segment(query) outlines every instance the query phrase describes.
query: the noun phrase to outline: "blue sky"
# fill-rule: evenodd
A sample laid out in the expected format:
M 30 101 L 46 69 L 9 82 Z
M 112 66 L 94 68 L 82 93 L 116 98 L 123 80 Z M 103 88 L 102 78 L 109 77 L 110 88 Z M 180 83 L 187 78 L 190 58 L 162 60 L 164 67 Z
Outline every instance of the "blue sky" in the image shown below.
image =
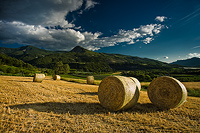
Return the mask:
M 78 45 L 97 52 L 114 53 L 135 56 L 144 57 L 158 60 L 168 62 L 195 57 L 200 57 L 200 0 L 128 0 L 124 1 L 120 0 L 40 0 L 10 0 L 8 1 L 0 1 L 0 47 L 17 47 L 25 45 L 30 45 L 49 50 L 60 50 L 67 51 Z

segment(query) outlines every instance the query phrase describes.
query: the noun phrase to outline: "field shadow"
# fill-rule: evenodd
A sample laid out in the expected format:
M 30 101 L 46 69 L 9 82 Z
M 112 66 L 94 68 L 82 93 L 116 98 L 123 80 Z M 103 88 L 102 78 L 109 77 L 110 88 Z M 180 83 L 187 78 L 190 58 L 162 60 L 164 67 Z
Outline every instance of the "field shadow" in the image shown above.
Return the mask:
M 98 95 L 98 92 L 84 92 L 82 93 L 77 93 L 79 94 L 86 95 L 90 95 L 95 96 L 93 95 Z
M 55 80 L 52 78 L 48 78 L 46 79 L 46 78 L 43 80 L 48 80 L 55 81 L 61 81 L 59 80 Z
M 107 111 L 98 103 L 79 103 L 81 102 L 75 103 L 69 103 L 51 102 L 46 102 L 44 103 L 35 103 L 25 104 L 13 105 L 9 107 L 12 109 L 16 109 L 16 108 L 20 109 L 24 109 L 27 110 L 32 109 L 39 112 L 45 112 L 49 113 L 52 112 L 56 114 L 64 114 L 69 112 L 72 115 L 87 114 L 104 113 L 109 111 Z
M 12 109 L 23 109 L 27 110 L 32 109 L 39 112 L 45 112 L 49 113 L 52 112 L 56 114 L 65 114 L 69 112 L 71 115 L 90 114 L 100 114 L 104 113 L 113 112 L 108 110 L 103 107 L 98 103 L 83 103 L 85 102 L 79 103 L 81 102 L 69 103 L 51 102 L 47 102 L 43 103 L 35 103 L 25 104 L 13 105 L 9 107 Z M 125 110 L 121 110 L 114 113 L 118 113 L 127 112 L 132 113 L 137 112 L 141 114 L 145 113 L 160 112 L 165 111 L 160 109 L 153 104 L 152 103 L 148 103 L 142 104 L 138 103 L 133 107 L 132 108 Z
M 151 103 L 147 103 L 141 104 L 142 103 L 137 103 L 135 106 L 128 110 L 126 111 L 129 112 L 137 112 L 144 113 L 148 113 L 159 112 L 166 111 L 169 109 L 162 109 Z
M 8 80 L 8 81 L 21 82 L 34 82 L 32 81 L 27 81 L 15 80 Z

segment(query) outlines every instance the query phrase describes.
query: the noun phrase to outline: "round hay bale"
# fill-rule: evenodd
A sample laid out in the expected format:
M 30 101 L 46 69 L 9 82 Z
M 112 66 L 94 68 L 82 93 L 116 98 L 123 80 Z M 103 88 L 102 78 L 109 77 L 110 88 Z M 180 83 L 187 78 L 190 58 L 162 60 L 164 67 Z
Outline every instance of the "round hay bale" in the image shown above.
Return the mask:
M 168 109 L 177 107 L 183 104 L 186 100 L 187 95 L 187 91 L 185 87 L 181 82 L 174 78 L 166 76 L 165 76 L 154 79 L 152 82 L 151 82 L 147 89 L 148 96 L 152 103 L 159 107 L 163 109 Z
M 140 92 L 141 89 L 141 85 L 138 79 L 137 79 L 133 77 L 129 77 L 136 83 L 136 86 Z
M 37 73 L 34 75 L 33 82 L 42 82 L 44 80 L 45 76 L 44 74 L 39 74 Z
M 94 84 L 94 76 L 88 76 L 87 79 L 87 84 Z
M 56 80 L 60 80 L 62 78 L 58 75 L 54 75 L 53 79 Z
M 101 105 L 106 108 L 112 111 L 116 111 L 133 107 L 137 102 L 139 97 L 139 91 L 137 87 L 136 88 L 136 84 L 131 78 L 120 76 L 109 76 L 105 78 L 104 78 L 100 84 L 98 90 L 98 97 Z

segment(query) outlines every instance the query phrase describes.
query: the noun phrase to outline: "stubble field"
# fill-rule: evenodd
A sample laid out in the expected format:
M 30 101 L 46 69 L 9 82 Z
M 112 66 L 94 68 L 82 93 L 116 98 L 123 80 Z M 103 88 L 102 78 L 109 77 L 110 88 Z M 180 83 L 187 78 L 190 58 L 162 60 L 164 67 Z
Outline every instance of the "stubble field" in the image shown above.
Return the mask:
M 194 97 L 188 97 L 186 102 L 181 106 L 177 108 L 169 110 L 161 110 L 153 105 L 148 99 L 146 91 L 141 91 L 138 103 L 133 108 L 124 111 L 112 112 L 102 107 L 99 103 L 97 93 L 98 89 L 98 85 L 91 85 L 81 84 L 63 81 L 55 81 L 48 77 L 41 83 L 32 82 L 33 78 L 29 77 L 0 76 L 0 132 L 200 132 L 200 98 Z

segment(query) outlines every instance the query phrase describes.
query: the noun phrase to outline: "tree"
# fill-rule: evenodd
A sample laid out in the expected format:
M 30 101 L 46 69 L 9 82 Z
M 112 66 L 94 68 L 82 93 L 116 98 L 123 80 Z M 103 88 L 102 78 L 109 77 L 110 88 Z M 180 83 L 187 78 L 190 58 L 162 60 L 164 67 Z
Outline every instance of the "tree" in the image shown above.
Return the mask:
M 15 69 L 15 73 L 20 73 L 20 70 L 17 66 Z
M 6 71 L 7 71 L 7 73 L 15 74 L 13 73 L 15 73 L 15 69 L 12 67 L 8 67 Z
M 59 74 L 63 73 L 64 69 L 63 70 L 63 65 L 62 61 L 60 61 L 56 63 L 54 68 L 55 72 L 55 74 Z
M 152 81 L 152 79 L 149 75 L 145 75 L 145 81 L 150 81 L 148 82 Z
M 64 74 L 68 74 L 70 71 L 70 66 L 68 64 L 64 64 L 63 66 Z

